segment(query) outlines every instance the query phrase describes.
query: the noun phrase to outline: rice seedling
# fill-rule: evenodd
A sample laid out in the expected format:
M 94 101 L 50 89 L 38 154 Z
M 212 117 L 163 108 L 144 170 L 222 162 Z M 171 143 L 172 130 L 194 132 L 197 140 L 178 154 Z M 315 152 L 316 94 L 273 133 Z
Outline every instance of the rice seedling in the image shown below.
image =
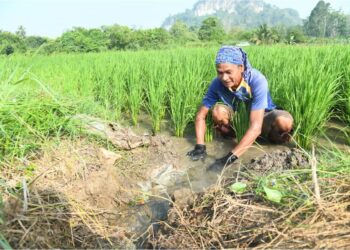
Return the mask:
M 238 102 L 237 104 L 236 111 L 232 117 L 231 120 L 232 118 L 233 129 L 234 129 L 237 141 L 240 141 L 243 137 L 249 127 L 249 105 L 248 105 L 243 102 Z
M 212 142 L 213 138 L 214 124 L 212 118 L 211 114 L 210 116 L 209 114 L 206 119 L 206 127 L 205 138 L 205 142 Z

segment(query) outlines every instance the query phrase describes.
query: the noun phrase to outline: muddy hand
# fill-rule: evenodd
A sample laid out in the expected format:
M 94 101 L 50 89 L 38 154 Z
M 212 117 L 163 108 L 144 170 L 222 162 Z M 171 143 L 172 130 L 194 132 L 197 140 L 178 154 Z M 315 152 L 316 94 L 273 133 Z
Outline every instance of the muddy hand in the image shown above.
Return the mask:
M 221 171 L 224 167 L 229 165 L 236 161 L 239 158 L 231 152 L 225 156 L 219 159 L 216 159 L 216 161 L 208 167 L 207 171 Z
M 205 158 L 207 154 L 206 153 L 206 146 L 201 144 L 196 144 L 194 149 L 188 152 L 187 155 L 188 156 L 189 156 L 191 160 L 196 161 L 200 159 L 204 159 Z

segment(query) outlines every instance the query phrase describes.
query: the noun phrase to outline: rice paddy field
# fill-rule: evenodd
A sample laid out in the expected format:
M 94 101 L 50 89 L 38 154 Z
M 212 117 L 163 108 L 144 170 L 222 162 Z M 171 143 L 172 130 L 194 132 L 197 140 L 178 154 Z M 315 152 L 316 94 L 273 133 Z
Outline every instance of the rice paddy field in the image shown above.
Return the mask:
M 217 47 L 208 49 L 187 49 L 163 51 L 123 52 L 100 54 L 37 56 L 16 56 L 2 59 L 0 63 L 1 99 L 2 129 L 2 140 L 13 140 L 12 134 L 16 134 L 16 145 L 29 134 L 35 134 L 39 138 L 46 135 L 64 132 L 67 128 L 62 122 L 71 113 L 82 113 L 94 115 L 111 120 L 128 120 L 137 126 L 140 114 L 148 114 L 152 122 L 152 128 L 155 133 L 159 132 L 161 121 L 165 119 L 171 120 L 174 135 L 183 136 L 186 128 L 192 123 L 203 96 L 210 82 L 216 74 L 213 62 Z M 350 57 L 347 46 L 317 47 L 250 47 L 246 49 L 252 65 L 266 75 L 273 100 L 281 107 L 289 111 L 295 119 L 296 141 L 303 147 L 308 148 L 330 118 L 336 118 L 346 125 L 350 123 Z M 3 150 L 5 154 L 14 152 L 7 145 Z M 19 126 L 13 126 L 17 121 L 24 129 L 18 133 Z M 18 148 L 26 149 L 31 146 L 22 145 Z M 56 119 L 55 124 L 44 124 Z M 46 121 L 40 125 L 41 119 Z
M 3 168 L 9 169 L 12 162 L 19 158 L 24 158 L 39 151 L 44 143 L 50 140 L 59 140 L 66 137 L 73 138 L 81 134 L 79 127 L 71 118 L 76 114 L 85 114 L 111 121 L 134 126 L 138 126 L 141 117 L 148 117 L 154 134 L 162 133 L 164 120 L 170 125 L 166 127 L 176 137 L 185 137 L 193 127 L 195 115 L 208 86 L 216 74 L 214 63 L 215 55 L 218 48 L 184 48 L 174 50 L 126 52 L 113 52 L 93 54 L 61 54 L 46 56 L 41 55 L 0 57 L 0 158 Z M 325 134 L 325 129 L 331 120 L 336 122 L 349 146 L 350 106 L 350 47 L 341 45 L 335 46 L 254 46 L 245 48 L 252 66 L 262 72 L 268 80 L 270 90 L 274 103 L 290 112 L 294 118 L 294 143 L 307 152 L 317 143 L 317 139 Z M 333 171 L 348 179 L 350 175 L 349 156 L 347 151 L 334 148 L 338 169 L 324 169 L 325 176 Z M 8 177 L 2 176 L 0 184 L 5 182 Z M 211 139 L 210 133 L 206 138 Z

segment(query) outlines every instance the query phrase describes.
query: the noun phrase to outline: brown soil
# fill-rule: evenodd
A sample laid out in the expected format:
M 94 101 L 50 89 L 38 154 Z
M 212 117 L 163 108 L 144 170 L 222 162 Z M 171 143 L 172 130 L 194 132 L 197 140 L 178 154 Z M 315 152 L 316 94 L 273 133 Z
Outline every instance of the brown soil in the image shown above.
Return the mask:
M 108 151 L 95 143 L 85 139 L 72 141 L 64 140 L 58 143 L 51 142 L 43 147 L 41 153 L 30 160 L 19 160 L 16 164 L 30 166 L 33 170 L 30 174 L 30 178 L 24 172 L 19 172 L 8 185 L 19 185 L 24 177 L 31 180 L 26 185 L 27 187 L 19 197 L 5 197 L 5 207 L 6 223 L 3 231 L 11 246 L 15 248 L 98 248 L 125 247 L 133 245 L 131 240 L 134 236 L 130 229 L 128 214 L 130 206 L 144 203 L 143 198 L 143 192 L 138 183 L 150 179 L 149 174 L 154 167 L 159 165 L 159 162 L 166 163 L 176 162 L 176 156 L 168 147 L 172 147 L 170 141 L 160 137 L 152 137 L 151 146 L 135 149 L 131 152 L 117 151 L 112 148 Z M 22 197 L 27 194 L 27 203 Z

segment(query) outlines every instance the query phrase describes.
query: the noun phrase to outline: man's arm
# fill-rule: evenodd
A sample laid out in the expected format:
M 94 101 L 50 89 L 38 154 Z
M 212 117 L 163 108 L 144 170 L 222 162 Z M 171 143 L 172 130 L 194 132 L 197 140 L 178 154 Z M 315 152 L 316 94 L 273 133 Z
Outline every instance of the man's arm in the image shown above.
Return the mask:
M 260 109 L 262 110 L 252 110 L 250 113 L 250 125 L 248 129 L 243 137 L 236 147 L 232 150 L 232 152 L 235 156 L 240 157 L 244 152 L 248 150 L 249 147 L 253 144 L 256 139 L 261 133 L 264 116 L 264 109 Z
M 207 107 L 203 106 L 201 106 L 196 116 L 195 124 L 196 136 L 196 143 L 204 145 L 204 141 L 206 129 L 206 122 L 205 120 L 209 110 Z

